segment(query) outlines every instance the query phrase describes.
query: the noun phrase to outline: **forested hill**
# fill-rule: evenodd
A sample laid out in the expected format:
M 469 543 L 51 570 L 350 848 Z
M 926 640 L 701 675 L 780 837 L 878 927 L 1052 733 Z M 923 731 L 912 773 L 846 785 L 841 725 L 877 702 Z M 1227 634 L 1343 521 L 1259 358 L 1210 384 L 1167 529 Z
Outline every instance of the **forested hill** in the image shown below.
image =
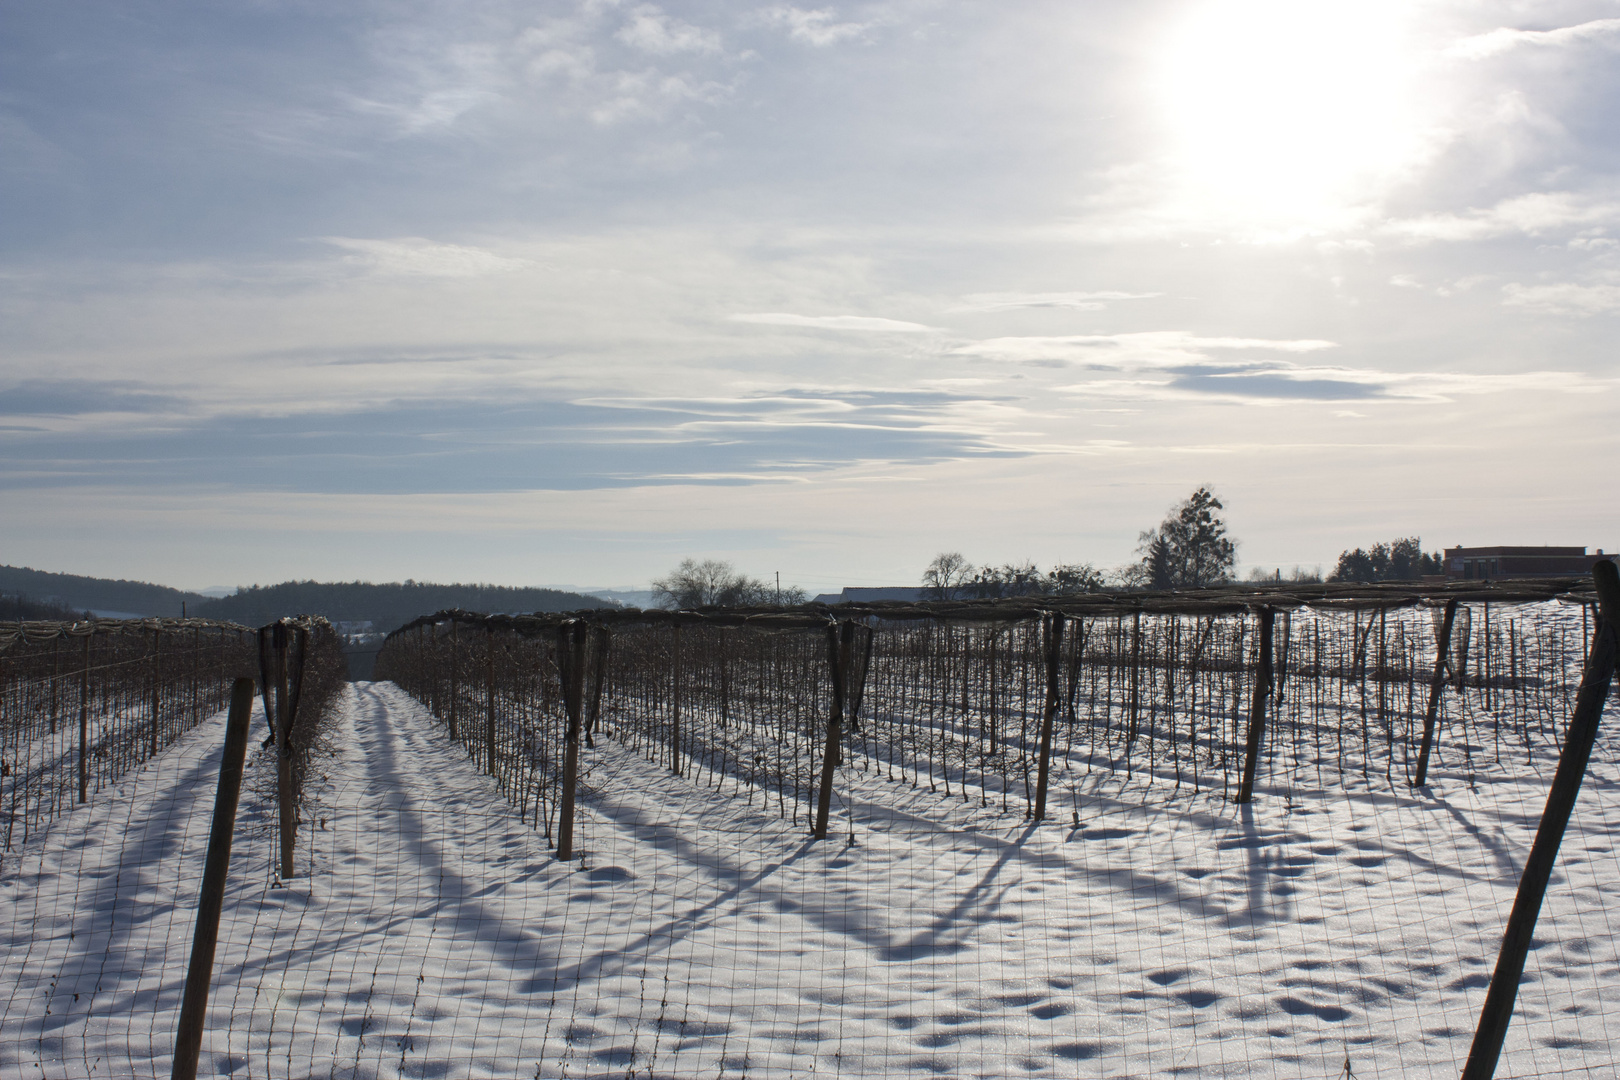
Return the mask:
M 104 579 L 77 575 L 39 571 L 24 567 L 0 566 L 0 595 L 21 597 L 37 602 L 54 603 L 78 612 L 86 610 L 118 612 L 142 616 L 181 616 L 183 602 L 189 614 L 197 614 L 200 606 L 211 602 L 208 596 L 139 581 Z
M 280 617 L 301 614 L 321 614 L 333 621 L 372 622 L 376 631 L 388 632 L 418 616 L 452 608 L 483 612 L 518 612 L 559 611 L 614 606 L 600 598 L 548 588 L 519 588 L 477 584 L 387 583 L 328 583 L 305 581 L 239 589 L 236 593 L 199 606 L 193 614 L 259 627 Z

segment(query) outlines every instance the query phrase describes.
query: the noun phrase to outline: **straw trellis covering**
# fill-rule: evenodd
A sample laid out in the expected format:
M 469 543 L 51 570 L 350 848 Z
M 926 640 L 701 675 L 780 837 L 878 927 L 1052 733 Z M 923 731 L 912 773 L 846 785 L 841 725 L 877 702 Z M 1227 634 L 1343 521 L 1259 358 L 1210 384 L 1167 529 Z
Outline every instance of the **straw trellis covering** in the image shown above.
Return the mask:
M 277 745 L 279 832 L 284 844 L 284 876 L 291 876 L 293 848 L 305 801 L 305 785 L 315 753 L 322 749 L 321 738 L 347 685 L 347 664 L 339 634 L 325 617 L 303 616 L 279 620 L 257 630 L 257 678 L 264 714 L 273 732 L 263 743 Z M 285 738 L 281 739 L 280 725 L 286 725 Z
M 611 735 L 689 779 L 765 803 L 791 820 L 812 822 L 831 770 L 859 770 L 1012 813 L 1061 812 L 1080 775 L 1104 771 L 1118 778 L 1242 798 L 1256 781 L 1272 792 L 1340 785 L 1402 787 L 1422 781 L 1428 745 L 1439 767 L 1469 775 L 1482 768 L 1517 768 L 1538 741 L 1559 739 L 1589 638 L 1589 595 L 1563 581 L 1354 586 L 1021 598 L 987 602 L 818 606 L 680 612 L 615 610 L 524 617 L 449 611 L 419 619 L 391 635 L 379 656 L 377 678 L 391 679 L 429 707 L 529 820 L 552 838 L 562 805 L 569 716 L 566 675 L 578 681 L 577 719 L 585 741 Z M 1042 795 L 1043 761 L 1050 776 L 1050 807 Z
M 10 851 L 56 816 L 112 784 L 131 769 L 147 761 L 224 706 L 233 678 L 252 670 L 253 638 L 248 627 L 199 619 L 146 619 L 0 623 L 0 811 L 4 816 L 4 850 Z

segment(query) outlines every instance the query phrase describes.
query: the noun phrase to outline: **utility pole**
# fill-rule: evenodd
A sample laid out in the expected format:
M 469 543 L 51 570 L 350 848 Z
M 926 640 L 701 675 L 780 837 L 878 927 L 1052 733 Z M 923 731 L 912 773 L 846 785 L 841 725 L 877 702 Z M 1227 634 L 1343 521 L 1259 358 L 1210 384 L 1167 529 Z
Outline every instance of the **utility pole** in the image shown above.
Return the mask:
M 776 593 L 776 602 L 779 607 L 781 603 L 780 570 L 775 571 Z

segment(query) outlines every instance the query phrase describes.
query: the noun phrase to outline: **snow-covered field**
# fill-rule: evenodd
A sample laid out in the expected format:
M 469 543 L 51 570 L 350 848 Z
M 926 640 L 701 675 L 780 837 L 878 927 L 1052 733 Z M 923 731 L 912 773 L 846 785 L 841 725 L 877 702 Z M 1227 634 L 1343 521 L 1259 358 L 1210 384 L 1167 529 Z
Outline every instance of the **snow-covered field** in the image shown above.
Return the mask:
M 608 741 L 592 752 L 594 790 L 584 807 L 583 861 L 563 866 L 418 706 L 390 684 L 357 684 L 319 783 L 317 816 L 300 838 L 299 877 L 280 884 L 271 872 L 273 804 L 257 789 L 245 790 L 200 1074 L 244 1077 L 783 1076 L 1344 1076 L 1420 1077 L 1458 1074 L 1553 763 L 1481 772 L 1473 786 L 1441 765 L 1427 795 L 1259 790 L 1251 808 L 1104 777 L 1059 774 L 1058 820 L 1031 824 L 846 768 L 840 780 L 837 839 L 815 843 L 779 817 L 667 774 Z M 0 1076 L 167 1076 L 224 725 L 210 723 L 4 860 L 0 899 L 6 961 L 0 974 Z M 1617 715 L 1612 705 L 1542 921 L 1499 1076 L 1614 1075 L 1620 1056 L 1620 862 L 1612 847 L 1620 819 Z

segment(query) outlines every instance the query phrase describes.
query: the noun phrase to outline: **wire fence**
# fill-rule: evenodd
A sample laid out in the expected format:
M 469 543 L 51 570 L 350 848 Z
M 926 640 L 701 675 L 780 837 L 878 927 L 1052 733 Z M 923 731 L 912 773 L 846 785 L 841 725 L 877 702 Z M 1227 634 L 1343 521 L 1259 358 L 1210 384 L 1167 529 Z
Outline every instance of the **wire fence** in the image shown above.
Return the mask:
M 1588 597 L 1564 585 L 1513 593 L 1225 594 L 1217 598 L 865 610 L 428 617 L 392 636 L 378 658 L 379 683 L 336 684 L 323 731 L 305 745 L 296 875 L 285 874 L 284 739 L 259 748 L 243 798 L 199 1074 L 239 1077 L 1254 1076 L 1455 1077 L 1465 1057 L 1531 833 L 1536 828 L 1594 626 Z M 166 1076 L 221 733 L 203 723 L 87 807 L 42 824 L 0 876 L 5 949 L 20 961 L 0 976 L 0 1074 Z M 1620 891 L 1620 739 L 1612 707 L 1539 924 L 1499 1076 L 1612 1075 L 1620 1058 L 1620 940 L 1609 914 Z M 266 711 L 292 731 L 297 633 L 259 638 Z
M 249 670 L 252 632 L 245 627 L 197 619 L 89 620 L 75 623 L 28 622 L 0 624 L 0 808 L 4 815 L 4 850 L 9 853 L 53 819 L 110 786 L 131 769 L 143 765 L 223 706 L 232 677 Z
M 1284 799 L 1262 789 L 1250 806 L 1095 771 L 1079 779 L 1083 824 L 1026 822 L 978 793 L 950 799 L 846 765 L 838 787 L 837 822 L 855 821 L 858 843 L 815 841 L 776 811 L 678 776 L 617 740 L 596 739 L 591 796 L 581 796 L 577 861 L 565 864 L 427 709 L 388 683 L 357 684 L 346 698 L 327 751 L 314 759 L 297 878 L 279 876 L 274 751 L 261 750 L 243 801 L 200 1074 L 243 1078 L 320 1077 L 1141 1077 L 1316 1077 L 1401 1078 L 1458 1075 L 1554 751 L 1536 743 L 1537 769 L 1483 774 L 1474 789 L 1442 770 L 1428 793 L 1337 787 Z M 34 839 L 0 888 L 8 964 L 0 976 L 0 1075 L 167 1077 L 217 754 L 218 731 L 206 725 L 122 786 Z M 1616 730 L 1609 729 L 1544 915 L 1500 1076 L 1612 1075 L 1620 1042 L 1620 939 L 1613 933 L 1620 809 Z
M 583 737 L 606 733 L 679 775 L 752 801 L 757 797 L 794 823 L 814 817 L 830 760 L 930 791 L 1029 817 L 1045 809 L 1042 774 L 1073 791 L 1076 777 L 1093 773 L 1238 798 L 1246 781 L 1288 792 L 1340 786 L 1403 790 L 1426 779 L 1428 752 L 1471 781 L 1481 770 L 1529 767 L 1539 745 L 1560 746 L 1593 624 L 1591 598 L 1548 589 L 1521 601 L 1450 596 L 1372 596 L 1283 607 L 1272 594 L 1248 604 L 1190 602 L 1185 610 L 1072 611 L 1060 620 L 1027 606 L 929 607 L 843 613 L 854 631 L 847 659 L 827 639 L 832 616 L 752 619 L 717 613 L 515 617 L 444 611 L 394 633 L 380 652 L 377 671 L 425 704 L 548 840 L 557 832 L 569 725 L 562 680 L 572 627 L 588 627 L 580 650 Z M 828 719 L 838 715 L 837 745 L 828 757 Z

